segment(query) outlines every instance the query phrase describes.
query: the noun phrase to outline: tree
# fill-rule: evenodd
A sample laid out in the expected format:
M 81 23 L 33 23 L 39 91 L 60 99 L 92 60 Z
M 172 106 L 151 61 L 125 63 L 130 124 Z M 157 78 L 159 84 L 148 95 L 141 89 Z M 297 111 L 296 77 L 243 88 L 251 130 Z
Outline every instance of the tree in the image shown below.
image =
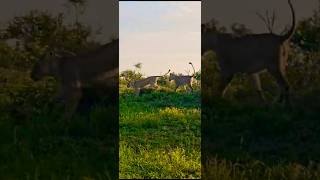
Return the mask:
M 238 36 L 242 36 L 247 35 L 252 33 L 252 31 L 243 24 L 235 23 L 231 25 L 231 30 L 234 35 Z
M 34 62 L 42 57 L 47 51 L 60 52 L 68 51 L 75 52 L 83 51 L 83 49 L 89 48 L 88 38 L 91 32 L 89 27 L 81 24 L 67 25 L 64 21 L 64 14 L 52 15 L 47 12 L 36 11 L 32 11 L 23 16 L 18 16 L 9 21 L 5 30 L 1 33 L 2 39 L 18 39 L 21 43 L 22 48 L 11 49 L 7 46 L 2 48 L 1 53 L 0 67 L 3 61 L 13 60 L 18 62 L 13 62 L 10 64 L 15 64 L 17 68 L 30 69 Z
M 225 27 L 220 25 L 218 21 L 213 18 L 209 21 L 210 22 L 205 23 L 205 26 L 208 30 L 212 32 L 224 33 L 228 30 Z
M 273 9 L 272 16 L 269 15 L 269 11 L 265 11 L 265 16 L 261 15 L 263 14 L 257 13 L 256 13 L 260 19 L 264 22 L 269 32 L 269 33 L 273 33 L 274 26 L 276 18 L 275 12 Z
M 67 2 L 65 5 L 68 9 L 72 9 L 70 8 L 73 7 L 75 14 L 75 24 L 78 24 L 79 23 L 79 19 L 80 15 L 82 15 L 85 11 L 86 4 L 86 0 L 68 0 L 68 4 Z
M 318 9 L 314 11 L 313 16 L 309 18 L 303 20 L 299 22 L 297 27 L 296 32 L 293 37 L 292 40 L 293 43 L 298 46 L 304 51 L 313 52 L 319 51 L 320 49 L 320 45 L 319 47 L 320 41 L 320 0 L 318 0 L 319 4 Z
M 133 81 L 138 80 L 142 78 L 142 74 L 139 72 L 137 72 L 133 70 L 126 70 L 120 73 L 120 78 L 123 78 L 127 83 Z

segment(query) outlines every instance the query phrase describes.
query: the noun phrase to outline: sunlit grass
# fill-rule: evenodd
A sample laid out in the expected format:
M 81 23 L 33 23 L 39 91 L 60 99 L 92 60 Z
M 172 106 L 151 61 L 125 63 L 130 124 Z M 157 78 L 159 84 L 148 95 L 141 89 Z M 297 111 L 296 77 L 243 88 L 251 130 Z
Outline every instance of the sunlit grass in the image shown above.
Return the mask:
M 200 158 L 200 139 L 201 135 L 200 128 L 200 103 L 199 94 L 194 94 L 162 92 L 155 92 L 137 97 L 132 94 L 123 94 L 120 98 L 120 178 L 178 178 L 195 179 L 200 177 Z
M 144 144 L 134 148 L 127 145 L 121 143 L 120 148 L 120 157 L 121 161 L 120 170 L 120 178 L 159 178 L 165 179 L 168 178 L 186 178 L 191 179 L 200 177 L 200 154 L 198 150 L 187 152 L 181 148 L 161 148 L 157 149 L 147 148 Z

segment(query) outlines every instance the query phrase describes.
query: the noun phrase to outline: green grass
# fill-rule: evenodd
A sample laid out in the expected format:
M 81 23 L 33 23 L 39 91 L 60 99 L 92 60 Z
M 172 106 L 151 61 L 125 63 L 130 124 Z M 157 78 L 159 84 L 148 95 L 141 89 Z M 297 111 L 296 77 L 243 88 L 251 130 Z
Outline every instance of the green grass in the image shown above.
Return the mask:
M 200 123 L 200 94 L 196 93 L 190 94 L 186 93 L 160 92 L 148 92 L 138 97 L 130 93 L 122 93 L 120 97 L 120 178 L 189 178 L 200 178 L 200 158 L 201 160 L 200 143 L 201 132 Z
M 118 176 L 117 171 L 117 155 L 117 148 L 113 141 L 114 137 L 101 133 L 103 129 L 97 129 L 93 123 L 87 123 L 79 117 L 74 119 L 75 123 L 70 127 L 69 132 L 65 132 L 63 126 L 50 118 L 42 116 L 35 117 L 25 122 L 17 123 L 7 115 L 7 118 L 1 118 L 0 129 L 1 129 L 0 162 L 0 179 L 86 179 L 113 179 Z M 96 116 L 105 116 L 109 114 L 101 114 Z M 104 123 L 100 123 L 100 126 L 105 126 Z
M 319 180 L 320 170 L 319 166 L 315 166 L 315 164 L 311 164 L 307 166 L 304 166 L 298 163 L 281 163 L 271 166 L 269 166 L 262 162 L 257 160 L 245 163 L 228 161 L 224 159 L 218 158 L 213 158 L 206 161 L 205 166 L 203 174 L 202 179 L 209 180 L 256 180 L 256 179 L 263 180 Z
M 50 99 L 54 92 L 54 85 L 50 80 L 38 83 L 31 82 L 24 73 L 0 71 L 8 75 L 9 83 L 1 84 L 0 95 L 0 179 L 105 179 L 130 178 L 196 178 L 225 180 L 260 179 L 276 180 L 280 179 L 315 180 L 320 179 L 320 125 L 319 121 L 320 113 L 320 91 L 302 91 L 294 96 L 292 106 L 287 107 L 275 104 L 265 106 L 257 105 L 255 101 L 243 102 L 247 96 L 254 98 L 253 93 L 242 92 L 242 98 L 236 101 L 239 93 L 235 94 L 228 100 L 223 100 L 215 97 L 215 103 L 200 105 L 200 92 L 188 93 L 180 89 L 177 94 L 169 87 L 164 87 L 157 91 L 149 90 L 139 97 L 135 96 L 130 89 L 120 87 L 120 115 L 118 113 L 118 106 L 97 105 L 90 114 L 90 121 L 79 115 L 74 118 L 67 133 L 58 117 L 63 113 L 51 103 Z M 120 116 L 120 149 L 118 155 L 118 140 L 114 137 L 118 132 L 118 120 Z M 200 142 L 202 142 L 201 155 L 200 154 Z M 118 156 L 120 168 L 118 173 Z M 202 117 L 199 109 L 202 108 Z
M 258 106 L 253 104 L 237 103 L 217 99 L 213 104 L 202 104 L 202 152 L 203 178 L 206 179 L 267 179 L 275 180 L 280 179 L 311 179 L 320 179 L 320 165 L 319 161 L 320 153 L 320 126 L 319 119 L 320 99 L 319 94 L 315 92 L 311 95 L 294 99 L 291 106 L 286 106 L 274 104 L 263 106 Z
M 23 179 L 44 179 L 61 180 L 68 179 L 72 180 L 87 179 L 109 179 L 113 180 L 118 178 L 118 107 L 98 105 L 91 112 L 90 117 L 90 121 L 82 116 L 77 115 L 73 119 L 68 131 L 66 131 L 64 124 L 59 118 L 62 112 L 60 108 L 53 106 L 51 99 L 53 96 L 53 89 L 54 85 L 49 81 L 43 82 L 35 83 L 27 79 L 28 75 L 18 72 L 5 72 L 9 80 L 7 84 L 1 84 L 0 97 L 0 179 L 8 180 Z

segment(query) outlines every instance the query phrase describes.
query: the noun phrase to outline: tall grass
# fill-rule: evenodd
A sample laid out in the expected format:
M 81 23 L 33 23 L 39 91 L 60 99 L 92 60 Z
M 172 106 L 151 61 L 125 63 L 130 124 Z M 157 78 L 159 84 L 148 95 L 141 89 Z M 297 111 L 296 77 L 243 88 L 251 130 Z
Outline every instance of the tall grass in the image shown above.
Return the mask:
M 136 178 L 140 179 L 145 178 L 158 178 L 162 179 L 169 178 L 179 179 L 180 178 L 193 179 L 200 178 L 200 135 L 200 96 L 199 92 L 191 93 L 181 92 L 183 93 L 177 93 L 162 88 L 158 91 L 151 91 L 141 95 L 137 96 L 125 89 L 121 89 L 120 102 L 120 178 Z
M 60 118 L 63 110 L 51 101 L 54 91 L 55 83 L 51 80 L 35 83 L 28 79 L 29 75 L 27 73 L 2 71 L 8 80 L 6 84 L 1 84 L 0 95 L 0 129 L 1 133 L 0 140 L 0 179 L 109 179 L 117 179 L 118 175 L 118 141 L 117 137 L 118 129 L 118 112 L 118 108 L 111 105 L 97 105 L 87 117 L 78 114 L 73 118 L 67 132 L 62 120 Z

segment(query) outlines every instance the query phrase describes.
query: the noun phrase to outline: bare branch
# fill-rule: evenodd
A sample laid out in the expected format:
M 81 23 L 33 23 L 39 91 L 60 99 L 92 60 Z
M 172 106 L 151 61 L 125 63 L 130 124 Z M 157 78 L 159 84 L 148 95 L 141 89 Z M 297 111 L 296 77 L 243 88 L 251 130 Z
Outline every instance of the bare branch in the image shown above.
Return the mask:
M 273 10 L 272 19 L 271 23 L 272 22 L 271 26 L 272 24 L 272 28 L 273 28 L 275 23 L 276 17 L 276 15 L 275 10 Z
M 268 10 L 266 11 L 265 12 L 265 16 L 264 16 L 261 14 L 257 12 L 258 13 L 256 13 L 259 18 L 263 21 L 267 28 L 270 33 L 273 33 L 274 26 L 276 19 L 276 15 L 274 9 L 271 16 L 270 15 Z

